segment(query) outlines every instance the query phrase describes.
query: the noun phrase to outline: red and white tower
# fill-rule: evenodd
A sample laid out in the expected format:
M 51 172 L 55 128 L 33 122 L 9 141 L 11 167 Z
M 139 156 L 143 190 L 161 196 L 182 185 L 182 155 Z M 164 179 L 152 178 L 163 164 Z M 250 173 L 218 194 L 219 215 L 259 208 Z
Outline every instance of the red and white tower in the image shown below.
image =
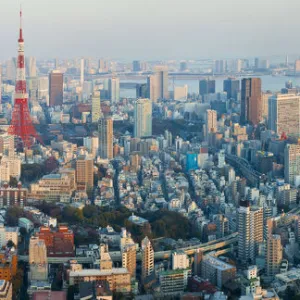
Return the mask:
M 23 146 L 26 148 L 30 148 L 34 142 L 34 138 L 38 138 L 38 136 L 32 122 L 28 106 L 28 96 L 26 92 L 26 83 L 25 66 L 24 47 L 24 43 L 22 27 L 22 10 L 20 10 L 20 29 L 18 43 L 18 49 L 17 70 L 15 92 L 15 100 L 11 123 L 8 130 L 8 134 L 17 136 L 21 138 L 23 142 Z

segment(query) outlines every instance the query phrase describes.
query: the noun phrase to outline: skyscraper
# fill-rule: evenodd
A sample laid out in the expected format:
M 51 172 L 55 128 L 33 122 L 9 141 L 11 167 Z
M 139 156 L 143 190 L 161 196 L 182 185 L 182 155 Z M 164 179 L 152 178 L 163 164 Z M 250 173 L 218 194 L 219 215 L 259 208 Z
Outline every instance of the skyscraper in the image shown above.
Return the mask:
M 37 237 L 33 237 L 30 239 L 29 248 L 29 257 L 30 275 L 30 279 L 36 281 L 34 280 L 41 281 L 46 281 L 48 278 L 48 268 L 47 251 L 45 243 L 45 241 L 40 239 Z
M 76 162 L 76 181 L 77 185 L 82 185 L 86 188 L 90 188 L 93 187 L 94 183 L 94 166 L 93 159 L 91 158 L 80 157 Z
M 227 99 L 233 99 L 238 100 L 238 96 L 240 88 L 240 82 L 241 81 L 237 80 L 231 78 L 227 78 L 229 79 L 224 80 L 223 85 L 223 91 L 227 93 Z
M 94 123 L 98 122 L 99 118 L 100 118 L 102 113 L 101 110 L 101 106 L 100 93 L 98 96 L 95 92 L 92 97 L 92 123 Z
M 188 69 L 187 64 L 187 62 L 185 61 L 181 61 L 180 64 L 180 71 L 183 72 L 187 70 Z
M 296 60 L 295 62 L 294 69 L 295 74 L 299 74 L 300 72 L 300 60 Z
M 216 60 L 215 63 L 215 73 L 218 74 L 223 74 L 227 71 L 226 70 L 227 65 L 226 60 Z
M 110 79 L 109 79 L 108 83 L 108 87 L 109 97 L 112 103 L 118 103 L 120 100 L 120 82 L 119 78 L 115 77 L 114 77 Z
M 147 236 L 142 240 L 141 244 L 142 258 L 142 281 L 144 281 L 146 277 L 151 275 L 154 271 L 154 251 L 151 243 L 148 237 Z
M 54 106 L 61 106 L 63 103 L 63 75 L 60 71 L 54 70 L 56 71 L 52 71 L 49 75 L 49 106 L 53 107 Z
M 215 80 L 205 79 L 199 81 L 199 94 L 202 98 L 203 103 L 204 101 L 204 99 L 205 95 L 210 94 L 214 94 L 215 92 Z
M 136 98 L 145 98 L 149 97 L 147 89 L 147 84 L 137 84 L 136 87 Z
M 37 76 L 36 63 L 36 58 L 34 57 L 28 57 L 26 60 L 26 72 L 28 77 L 35 77 Z
M 217 111 L 213 110 L 207 110 L 206 113 L 206 130 L 207 136 L 210 133 L 217 132 Z
M 264 120 L 268 120 L 269 112 L 269 98 L 274 95 L 272 93 L 267 91 L 268 92 L 263 92 L 262 95 L 262 117 Z
M 255 256 L 257 253 L 259 244 L 263 242 L 263 209 L 256 207 L 250 207 L 249 201 L 243 201 L 240 205 L 238 212 L 238 258 L 244 263 L 254 262 Z
M 162 99 L 169 99 L 168 80 L 168 68 L 165 66 L 156 66 L 154 69 L 154 74 L 148 77 L 147 80 L 148 96 L 153 102 L 157 102 L 157 100 Z
M 136 245 L 134 244 L 127 244 L 121 249 L 122 257 L 122 267 L 127 269 L 131 275 L 132 278 L 135 278 L 136 274 Z
M 281 242 L 281 236 L 279 235 L 271 235 L 273 234 L 269 235 L 267 239 L 266 260 L 266 275 L 269 277 L 273 278 L 276 274 L 280 273 L 280 264 L 281 266 L 283 248 Z
M 262 117 L 262 99 L 261 82 L 261 78 L 242 78 L 241 97 L 241 123 L 244 124 L 248 123 L 256 125 L 261 121 Z
M 142 137 L 151 136 L 152 134 L 152 101 L 149 99 L 139 99 L 135 102 L 134 117 L 134 136 L 137 137 Z
M 157 77 L 157 81 L 158 87 L 157 85 L 158 91 L 159 99 L 169 99 L 168 80 L 168 68 L 165 66 L 157 66 L 153 69 L 155 70 L 155 76 Z
M 107 71 L 106 64 L 104 60 L 103 59 L 99 59 L 98 65 L 98 69 L 99 73 L 102 73 Z
M 85 67 L 84 69 L 85 64 L 85 60 L 82 58 L 80 62 L 80 83 L 81 87 L 83 87 L 84 79 L 84 75 Z
M 27 78 L 27 86 L 29 97 L 29 102 L 33 102 L 37 101 L 38 97 L 38 78 L 36 77 L 31 77 Z
M 6 79 L 10 81 L 14 81 L 16 77 L 17 63 L 16 59 L 15 57 L 11 59 L 6 62 Z
M 285 182 L 292 184 L 296 183 L 295 182 L 295 180 L 300 174 L 300 145 L 292 144 L 287 144 L 284 151 L 284 172 Z
M 275 131 L 278 135 L 282 135 L 283 132 L 287 135 L 293 135 L 299 138 L 300 134 L 300 97 L 292 94 L 277 94 L 270 97 L 269 100 L 268 110 L 269 112 L 268 117 L 269 125 L 269 129 Z
M 141 66 L 140 61 L 136 60 L 135 61 L 134 60 L 132 64 L 133 66 L 133 72 L 140 72 L 141 70 Z
M 158 80 L 157 76 L 153 75 L 151 75 L 147 77 L 147 96 L 153 103 L 158 102 L 156 101 L 160 98 L 159 95 L 158 84 Z
M 39 77 L 38 80 L 38 99 L 45 99 L 49 100 L 49 78 L 47 77 Z
M 113 120 L 111 117 L 107 116 L 103 116 L 103 117 L 99 119 L 98 127 L 99 139 L 99 153 L 101 158 L 106 159 L 112 159 L 113 157 Z

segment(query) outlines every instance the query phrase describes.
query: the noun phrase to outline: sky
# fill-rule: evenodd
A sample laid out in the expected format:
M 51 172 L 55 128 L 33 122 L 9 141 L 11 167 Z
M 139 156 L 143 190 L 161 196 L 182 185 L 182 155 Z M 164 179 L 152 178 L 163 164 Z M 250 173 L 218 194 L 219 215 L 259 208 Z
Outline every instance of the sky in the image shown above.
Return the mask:
M 300 22 L 300 0 L 22 0 L 23 20 L 26 56 L 36 56 L 40 59 L 51 58 L 69 58 L 82 56 L 98 58 L 103 57 L 107 58 L 128 60 L 139 59 L 145 60 L 223 58 L 284 55 L 289 54 L 300 54 L 300 40 L 299 36 Z M 0 0 L 0 61 L 16 56 L 18 28 L 19 24 L 18 15 L 20 0 Z

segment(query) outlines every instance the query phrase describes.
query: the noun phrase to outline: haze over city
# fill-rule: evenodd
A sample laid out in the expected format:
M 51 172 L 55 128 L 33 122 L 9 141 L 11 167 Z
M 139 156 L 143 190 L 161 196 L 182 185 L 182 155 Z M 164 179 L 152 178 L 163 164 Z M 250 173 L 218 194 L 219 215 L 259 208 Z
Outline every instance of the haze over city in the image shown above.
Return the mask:
M 29 55 L 39 58 L 56 57 L 64 58 L 77 56 L 106 57 L 125 59 L 193 59 L 218 57 L 223 58 L 283 55 L 296 53 L 300 46 L 300 40 L 297 36 L 297 30 L 300 26 L 300 20 L 298 13 L 300 6 L 300 2 L 295 0 L 255 0 L 251 1 L 245 0 L 181 0 L 154 0 L 150 1 L 140 0 L 43 0 L 22 0 L 24 13 L 24 28 L 26 32 L 26 50 Z M 18 19 L 15 13 L 18 9 L 20 1 L 15 0 L 1 0 L 0 20 L 1 60 L 12 56 L 15 46 L 16 33 L 15 29 L 18 24 Z
M 25 0 L 20 7 L 18 1 L 0 0 L 0 300 L 296 300 L 300 298 L 300 41 L 297 36 L 300 26 L 298 1 L 272 1 L 214 0 L 210 1 L 122 0 Z

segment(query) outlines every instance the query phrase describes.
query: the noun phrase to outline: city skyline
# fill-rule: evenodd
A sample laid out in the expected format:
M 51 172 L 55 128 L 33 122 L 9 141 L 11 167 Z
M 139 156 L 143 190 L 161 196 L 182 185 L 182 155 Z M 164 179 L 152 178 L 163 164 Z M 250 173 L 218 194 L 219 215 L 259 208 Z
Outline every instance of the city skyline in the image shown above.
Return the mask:
M 298 4 L 291 0 L 272 2 L 272 14 L 270 14 L 271 2 L 266 0 L 259 2 L 259 10 L 254 2 L 230 0 L 225 3 L 218 0 L 210 1 L 172 1 L 172 8 L 167 1 L 137 2 L 132 0 L 122 1 L 72 1 L 72 7 L 70 1 L 48 1 L 27 0 L 22 2 L 24 13 L 24 28 L 26 32 L 26 53 L 37 58 L 58 57 L 63 58 L 73 56 L 111 57 L 115 59 L 173 59 L 222 58 L 295 54 L 300 46 L 300 41 L 292 38 L 293 34 L 290 28 L 297 28 L 300 24 L 296 14 Z M 6 41 L 4 50 L 0 55 L 0 61 L 14 56 L 16 28 L 18 21 L 18 15 L 19 3 L 6 0 L 2 0 L 4 9 L 0 13 L 1 24 L 0 39 Z M 277 22 L 283 15 L 290 16 L 285 22 Z M 68 38 L 61 34 L 61 32 L 67 33 Z M 281 39 L 286 42 L 280 44 Z M 255 23 L 251 22 L 255 18 Z

